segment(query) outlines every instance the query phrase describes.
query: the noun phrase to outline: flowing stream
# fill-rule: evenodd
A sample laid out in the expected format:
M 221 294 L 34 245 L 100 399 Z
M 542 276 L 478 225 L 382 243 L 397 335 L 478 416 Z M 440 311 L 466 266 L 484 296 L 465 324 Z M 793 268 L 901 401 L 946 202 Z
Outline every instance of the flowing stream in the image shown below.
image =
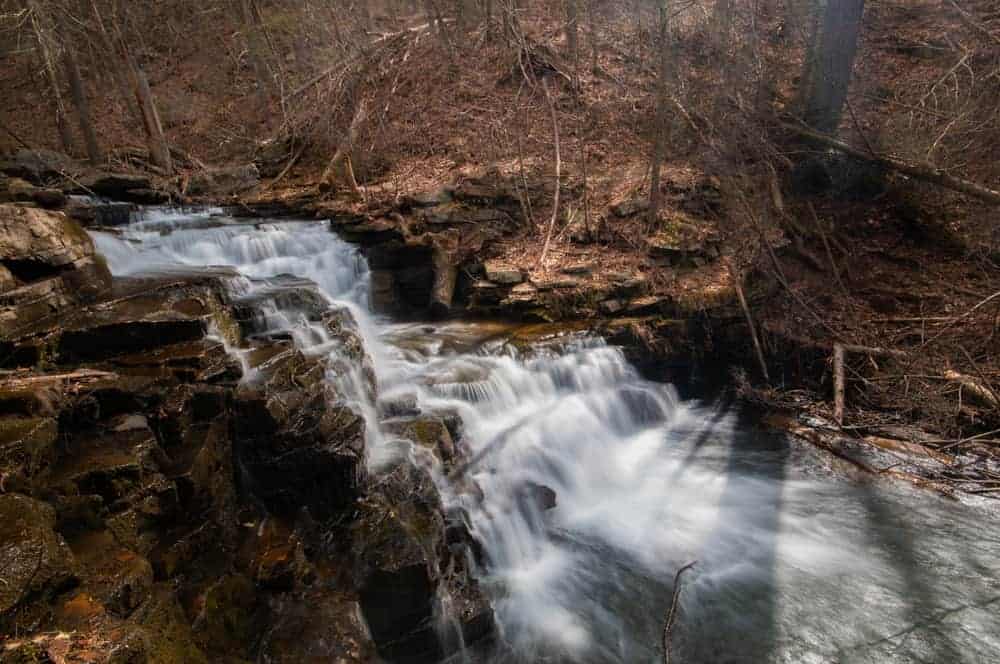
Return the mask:
M 594 337 L 576 334 L 536 344 L 509 343 L 510 325 L 477 323 L 403 324 L 377 318 L 369 311 L 367 268 L 362 257 L 319 222 L 281 221 L 238 222 L 215 210 L 150 210 L 119 234 L 95 233 L 96 243 L 116 275 L 218 266 L 234 267 L 233 291 L 244 295 L 291 277 L 310 280 L 329 301 L 351 307 L 374 361 L 381 399 L 414 399 L 426 411 L 457 412 L 465 426 L 463 440 L 475 461 L 468 474 L 481 489 L 481 499 L 438 477 L 446 502 L 465 509 L 487 560 L 478 573 L 494 605 L 503 637 L 497 662 L 660 662 L 662 632 L 678 568 L 697 560 L 684 577 L 671 641 L 673 662 L 1000 662 L 1000 524 L 994 503 L 962 504 L 891 481 L 860 478 L 806 444 L 762 432 L 727 404 L 681 399 L 671 386 L 644 380 L 617 349 Z M 307 318 L 294 310 L 275 310 L 267 325 L 289 331 L 298 344 L 315 352 L 337 352 Z M 353 395 L 369 423 L 369 462 L 373 470 L 408 446 L 380 432 L 374 405 L 357 389 Z M 552 510 L 524 497 L 526 485 L 553 489 L 557 504 Z

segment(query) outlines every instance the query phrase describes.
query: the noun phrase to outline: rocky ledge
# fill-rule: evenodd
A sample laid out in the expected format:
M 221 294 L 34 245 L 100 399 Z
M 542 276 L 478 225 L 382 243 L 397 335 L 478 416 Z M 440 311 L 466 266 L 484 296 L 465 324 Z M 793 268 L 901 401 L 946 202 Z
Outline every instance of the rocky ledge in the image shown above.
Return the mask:
M 492 610 L 469 572 L 472 539 L 459 518 L 445 514 L 428 470 L 404 460 L 371 478 L 366 465 L 365 422 L 325 376 L 360 365 L 375 398 L 369 361 L 348 311 L 316 312 L 344 353 L 338 362 L 302 353 L 286 339 L 255 329 L 254 308 L 268 303 L 231 297 L 225 271 L 136 279 L 112 279 L 85 232 L 66 215 L 36 208 L 0 205 L 0 642 L 0 662 L 305 662 L 438 661 L 460 647 L 489 643 L 495 631 Z M 456 451 L 446 423 L 432 416 L 394 413 L 394 423 L 446 462 Z M 309 284 L 284 284 L 261 297 L 309 299 Z

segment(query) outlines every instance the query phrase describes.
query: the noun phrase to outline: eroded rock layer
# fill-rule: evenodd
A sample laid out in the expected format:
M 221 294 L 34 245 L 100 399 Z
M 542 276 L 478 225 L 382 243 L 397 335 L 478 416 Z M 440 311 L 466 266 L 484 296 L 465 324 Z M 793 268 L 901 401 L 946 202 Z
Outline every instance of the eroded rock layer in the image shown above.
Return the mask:
M 336 375 L 356 369 L 372 402 L 376 388 L 371 363 L 350 312 L 321 306 L 308 282 L 285 282 L 253 298 L 233 296 L 226 270 L 112 280 L 85 231 L 60 212 L 0 205 L 0 509 L 0 661 L 172 662 L 343 662 L 439 660 L 465 645 L 488 641 L 494 629 L 492 610 L 468 571 L 467 537 L 456 537 L 428 472 L 405 462 L 374 477 L 366 466 L 366 422 L 337 387 Z M 335 358 L 302 352 L 288 338 L 259 332 L 256 311 L 279 300 L 316 306 L 315 318 L 344 351 Z

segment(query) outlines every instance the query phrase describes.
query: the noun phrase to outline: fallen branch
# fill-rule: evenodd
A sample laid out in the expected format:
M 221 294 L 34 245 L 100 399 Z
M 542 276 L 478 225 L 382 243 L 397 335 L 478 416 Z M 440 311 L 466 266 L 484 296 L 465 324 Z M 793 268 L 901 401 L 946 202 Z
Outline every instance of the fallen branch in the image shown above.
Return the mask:
M 915 178 L 972 196 L 993 205 L 1000 205 L 1000 192 L 971 181 L 956 177 L 939 168 L 929 165 L 914 164 L 894 156 L 875 153 L 857 148 L 835 138 L 808 128 L 781 121 L 781 126 L 799 135 L 856 158 L 872 162 L 885 168 L 897 171 Z
M 680 580 L 683 573 L 695 565 L 698 561 L 692 561 L 679 569 L 675 575 L 674 580 L 674 588 L 671 602 L 664 627 L 662 639 L 663 655 L 664 664 L 669 664 L 670 658 L 672 630 L 676 617 L 679 597 L 681 590 Z

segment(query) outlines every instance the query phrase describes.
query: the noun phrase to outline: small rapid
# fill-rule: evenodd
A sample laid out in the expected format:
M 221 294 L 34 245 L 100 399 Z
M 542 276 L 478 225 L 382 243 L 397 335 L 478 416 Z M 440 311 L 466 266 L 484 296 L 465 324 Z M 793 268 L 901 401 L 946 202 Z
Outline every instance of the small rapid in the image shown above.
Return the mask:
M 911 487 L 855 476 L 834 460 L 802 444 L 762 431 L 729 404 L 682 399 L 670 385 L 644 379 L 619 350 L 588 334 L 569 334 L 528 343 L 514 341 L 509 325 L 473 323 L 405 324 L 374 316 L 368 304 L 369 276 L 363 257 L 321 222 L 272 220 L 247 222 L 226 217 L 221 210 L 148 210 L 117 234 L 95 232 L 95 242 L 117 276 L 213 268 L 227 271 L 234 296 L 247 297 L 298 278 L 314 285 L 330 307 L 347 307 L 354 316 L 373 360 L 380 401 L 413 400 L 421 411 L 456 414 L 461 421 L 467 462 L 456 472 L 436 471 L 435 478 L 449 509 L 462 512 L 483 552 L 476 572 L 494 604 L 502 637 L 493 662 L 661 662 L 662 631 L 678 568 L 696 560 L 684 577 L 679 614 L 671 636 L 673 662 L 984 662 L 1000 660 L 1000 525 L 992 504 L 962 505 Z M 334 376 L 369 422 L 369 464 L 375 473 L 391 456 L 413 453 L 407 442 L 382 432 L 377 407 L 357 376 Z M 332 341 L 297 304 L 266 311 L 268 329 L 286 332 L 308 352 L 339 353 Z

